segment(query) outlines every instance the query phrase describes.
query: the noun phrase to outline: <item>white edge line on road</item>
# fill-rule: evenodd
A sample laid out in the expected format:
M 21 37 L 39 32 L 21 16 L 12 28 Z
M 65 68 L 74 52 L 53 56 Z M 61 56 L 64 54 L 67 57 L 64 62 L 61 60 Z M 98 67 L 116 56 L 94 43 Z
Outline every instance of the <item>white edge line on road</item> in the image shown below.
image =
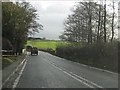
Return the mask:
M 71 61 L 69 60 L 67 60 L 63 58 L 60 59 L 68 61 L 74 63 L 75 63 L 79 65 L 80 65 L 94 69 L 101 71 L 107 72 L 113 74 L 119 74 L 117 73 L 106 70 L 94 67 L 80 63 Z
M 17 85 L 23 72 L 25 67 L 27 63 L 27 60 L 26 60 L 20 72 L 18 77 L 16 78 L 14 83 L 12 87 L 13 89 L 16 88 Z
M 99 87 L 99 88 L 103 88 L 102 87 L 97 85 L 98 84 L 93 84 L 95 85 L 93 86 L 93 85 L 90 85 L 86 82 L 89 80 L 85 81 L 84 79 L 84 82 L 82 77 L 81 79 L 83 80 L 78 79 L 81 77 L 78 78 L 74 76 L 62 69 L 56 66 L 48 61 L 48 62 L 45 60 L 43 60 L 50 64 L 54 67 L 58 69 L 63 72 L 69 76 L 82 83 L 83 84 L 84 84 L 89 87 L 91 88 L 95 88 L 94 86 Z M 91 82 L 90 80 L 89 82 Z M 72 74 L 73 74 L 73 73 L 72 72 Z
M 9 81 L 9 80 L 15 73 L 18 69 L 24 62 L 26 59 L 23 59 L 23 60 L 17 67 L 10 75 L 3 83 L 2 86 L 8 81 Z

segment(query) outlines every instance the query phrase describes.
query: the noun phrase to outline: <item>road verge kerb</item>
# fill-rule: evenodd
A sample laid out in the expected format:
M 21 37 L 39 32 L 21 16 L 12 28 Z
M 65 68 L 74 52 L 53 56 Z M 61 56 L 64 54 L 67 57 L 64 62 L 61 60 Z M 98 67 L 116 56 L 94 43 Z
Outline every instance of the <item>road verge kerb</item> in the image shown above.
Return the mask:
M 113 74 L 117 74 L 118 76 L 118 73 L 107 70 L 95 67 L 84 64 L 76 62 L 69 60 L 66 59 L 61 57 L 53 56 L 59 58 L 62 60 L 64 60 L 74 63 L 81 65 L 85 67 L 87 67 L 98 70 L 104 72 L 110 73 Z M 53 54 L 47 53 L 51 55 Z
M 20 66 L 23 65 L 26 60 L 27 56 L 26 54 L 25 60 L 24 58 L 21 63 L 15 68 L 17 69 L 14 69 L 14 70 L 9 76 L 2 84 L 3 87 L 8 80 L 9 82 L 9 80 L 17 71 Z
M 119 74 L 117 73 L 106 70 L 95 67 L 84 64 L 82 64 L 80 63 L 67 60 L 67 61 L 81 65 L 85 67 L 87 67 L 101 71 L 113 74 Z M 62 60 L 66 60 L 67 59 L 61 58 Z

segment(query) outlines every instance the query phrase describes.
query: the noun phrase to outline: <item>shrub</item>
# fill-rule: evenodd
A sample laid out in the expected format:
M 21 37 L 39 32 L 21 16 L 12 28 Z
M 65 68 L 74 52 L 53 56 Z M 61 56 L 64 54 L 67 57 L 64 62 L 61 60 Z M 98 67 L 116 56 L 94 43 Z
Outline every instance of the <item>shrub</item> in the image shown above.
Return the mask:
M 3 56 L 2 59 L 2 68 L 4 68 L 11 64 L 12 63 L 17 60 L 17 56 Z
M 51 49 L 52 48 L 47 48 L 46 50 L 48 53 L 55 54 L 55 50 Z
M 108 69 L 113 71 L 117 71 L 118 69 L 118 64 L 117 66 L 118 62 L 118 42 L 111 42 L 113 43 L 109 42 L 111 43 L 101 43 L 97 44 L 95 43 L 91 45 L 81 45 L 83 46 L 79 45 L 73 44 L 65 46 L 61 46 L 59 45 L 56 49 L 56 55 L 70 60 L 86 64 L 98 67 L 105 69 Z
M 2 68 L 3 68 L 11 64 L 13 61 L 9 58 L 4 57 L 3 59 L 2 57 Z

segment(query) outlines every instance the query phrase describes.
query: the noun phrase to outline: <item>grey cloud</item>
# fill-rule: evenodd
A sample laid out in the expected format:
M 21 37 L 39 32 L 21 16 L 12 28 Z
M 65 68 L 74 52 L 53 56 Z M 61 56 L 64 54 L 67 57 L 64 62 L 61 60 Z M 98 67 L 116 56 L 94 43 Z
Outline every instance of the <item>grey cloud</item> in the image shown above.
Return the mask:
M 63 23 L 67 16 L 67 15 L 71 13 L 70 8 L 73 7 L 67 4 L 69 3 L 65 4 L 64 2 L 59 2 L 61 3 L 54 2 L 49 6 L 46 8 L 46 10 L 41 7 L 41 3 L 39 2 L 32 2 L 34 3 L 30 3 L 37 9 L 39 17 L 39 18 L 38 22 L 44 26 L 43 31 L 40 30 L 38 34 L 37 32 L 35 35 L 35 37 L 45 37 L 49 39 L 59 39 L 59 35 L 60 35 L 62 31 L 63 33 L 64 28 Z
M 43 12 L 45 13 L 69 13 L 70 12 L 69 9 L 62 4 L 56 4 L 53 6 L 49 6 L 46 11 Z

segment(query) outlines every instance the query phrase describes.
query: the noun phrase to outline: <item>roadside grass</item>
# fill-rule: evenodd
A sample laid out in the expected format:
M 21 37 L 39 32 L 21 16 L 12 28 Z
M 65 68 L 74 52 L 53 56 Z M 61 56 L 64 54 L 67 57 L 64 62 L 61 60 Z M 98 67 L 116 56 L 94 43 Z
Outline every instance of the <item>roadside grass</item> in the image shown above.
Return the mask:
M 20 61 L 24 59 L 26 55 L 24 52 L 22 55 L 16 55 L 18 56 L 13 55 L 9 56 L 9 55 L 2 56 L 2 69 L 6 68 L 7 67 L 17 61 Z
M 2 69 L 3 69 L 14 62 L 15 61 L 17 60 L 17 56 L 2 56 Z
M 26 46 L 28 45 L 32 45 L 33 47 L 37 47 L 39 49 L 46 49 L 44 50 L 49 49 L 56 50 L 57 46 L 63 44 L 61 45 L 66 45 L 68 43 L 63 41 L 47 40 L 28 40 Z

